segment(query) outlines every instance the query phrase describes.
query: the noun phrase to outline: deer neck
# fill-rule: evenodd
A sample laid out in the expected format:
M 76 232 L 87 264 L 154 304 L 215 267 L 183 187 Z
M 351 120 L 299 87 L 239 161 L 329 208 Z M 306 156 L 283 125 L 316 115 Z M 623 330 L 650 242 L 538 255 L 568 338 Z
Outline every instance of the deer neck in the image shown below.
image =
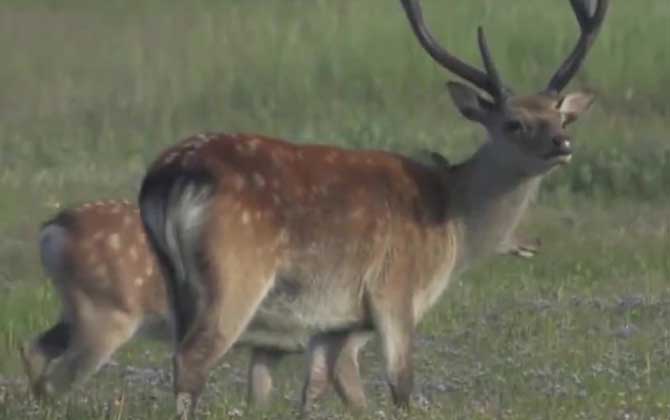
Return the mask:
M 492 142 L 488 141 L 468 160 L 452 169 L 450 180 L 453 186 L 450 192 L 454 213 L 457 217 L 459 226 L 460 251 L 456 267 L 466 268 L 478 259 L 495 253 L 501 244 L 506 241 L 516 228 L 538 188 L 541 180 L 541 175 L 525 173 L 504 159 L 503 155 Z

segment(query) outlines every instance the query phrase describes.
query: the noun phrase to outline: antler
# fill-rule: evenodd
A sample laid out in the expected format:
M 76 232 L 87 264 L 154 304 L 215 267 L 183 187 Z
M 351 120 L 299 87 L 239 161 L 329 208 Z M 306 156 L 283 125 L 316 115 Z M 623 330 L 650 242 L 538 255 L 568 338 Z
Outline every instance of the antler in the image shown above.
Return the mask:
M 591 0 L 570 0 L 574 12 L 580 26 L 581 32 L 578 42 L 570 54 L 561 65 L 548 84 L 546 91 L 552 93 L 558 93 L 565 87 L 574 76 L 578 70 L 595 39 L 601 26 L 607 11 L 609 0 L 597 0 L 597 5 L 595 11 L 591 17 L 590 8 Z
M 480 50 L 486 73 L 459 59 L 440 46 L 428 30 L 425 24 L 419 3 L 415 0 L 401 0 L 411 26 L 420 43 L 432 58 L 448 70 L 490 94 L 498 102 L 504 101 L 509 90 L 503 86 L 490 54 L 482 28 L 478 29 L 478 39 Z

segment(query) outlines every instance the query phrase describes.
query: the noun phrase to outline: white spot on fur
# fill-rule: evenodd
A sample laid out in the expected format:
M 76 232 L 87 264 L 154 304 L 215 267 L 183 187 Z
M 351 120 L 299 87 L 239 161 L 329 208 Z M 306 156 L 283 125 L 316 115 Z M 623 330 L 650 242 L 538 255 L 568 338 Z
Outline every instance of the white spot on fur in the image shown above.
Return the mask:
M 173 162 L 179 155 L 179 153 L 177 152 L 172 152 L 168 154 L 164 157 L 163 164 L 169 164 Z
M 148 264 L 146 268 L 146 274 L 148 277 L 152 276 L 154 272 L 154 268 L 153 264 Z
M 260 173 L 255 172 L 253 175 L 253 179 L 255 183 L 259 188 L 263 188 L 266 184 L 265 179 Z
M 334 151 L 330 152 L 326 155 L 325 160 L 329 163 L 335 163 L 337 159 L 338 155 L 338 153 Z
M 350 216 L 354 219 L 358 219 L 363 217 L 365 213 L 365 210 L 362 208 L 358 208 L 351 212 Z
M 289 242 L 290 236 L 287 230 L 286 229 L 282 229 L 278 237 L 278 240 L 279 244 L 286 244 Z
M 108 271 L 106 266 L 104 264 L 100 264 L 95 268 L 94 273 L 97 277 L 101 277 L 104 278 L 108 275 Z
M 201 133 L 196 135 L 184 142 L 181 146 L 181 150 L 191 150 L 196 149 L 200 147 L 207 141 L 207 137 L 206 135 Z
M 108 237 L 107 243 L 111 249 L 116 251 L 120 249 L 121 245 L 120 235 L 116 233 L 114 233 Z
M 243 190 L 245 188 L 245 184 L 246 184 L 245 180 L 242 176 L 238 175 L 234 177 L 234 187 L 239 191 Z
M 248 141 L 248 146 L 250 151 L 255 151 L 258 147 L 259 146 L 261 141 L 257 138 L 254 138 Z
M 135 285 L 139 287 L 143 285 L 144 281 L 144 278 L 142 277 L 137 277 L 135 280 Z
M 236 151 L 241 154 L 249 156 L 254 155 L 260 143 L 260 140 L 254 138 L 249 140 L 241 139 L 235 146 Z
M 130 258 L 134 261 L 137 261 L 139 256 L 137 250 L 135 246 L 131 246 L 129 249 L 129 254 Z
M 242 224 L 248 224 L 250 220 L 250 216 L 248 212 L 246 211 L 245 210 L 242 214 L 241 218 Z

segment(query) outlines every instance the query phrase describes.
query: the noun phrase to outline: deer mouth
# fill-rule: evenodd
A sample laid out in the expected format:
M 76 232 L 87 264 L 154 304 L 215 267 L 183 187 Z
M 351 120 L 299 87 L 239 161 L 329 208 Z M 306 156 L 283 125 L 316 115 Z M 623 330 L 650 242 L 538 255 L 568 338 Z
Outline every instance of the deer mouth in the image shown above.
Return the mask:
M 552 152 L 548 153 L 544 156 L 544 160 L 552 164 L 557 165 L 565 165 L 569 163 L 572 159 L 572 152 Z
M 559 151 L 554 151 L 547 153 L 544 157 L 545 161 L 549 162 L 553 164 L 567 164 L 571 161 L 572 157 L 572 151 L 563 151 L 557 150 Z
M 571 161 L 572 157 L 572 155 L 570 152 L 569 154 L 565 154 L 557 156 L 553 159 L 559 164 L 567 164 Z

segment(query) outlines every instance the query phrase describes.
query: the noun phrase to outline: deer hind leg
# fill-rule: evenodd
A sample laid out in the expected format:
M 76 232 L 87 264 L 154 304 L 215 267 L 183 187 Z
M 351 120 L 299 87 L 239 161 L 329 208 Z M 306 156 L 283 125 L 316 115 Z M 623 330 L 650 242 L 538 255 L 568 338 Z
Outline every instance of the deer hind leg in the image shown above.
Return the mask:
M 223 275 L 216 278 L 204 275 L 201 286 L 213 286 L 205 293 L 191 294 L 197 299 L 197 305 L 190 305 L 197 310 L 196 314 L 187 314 L 177 311 L 175 315 L 183 315 L 190 321 L 187 325 L 182 321 L 176 320 L 184 334 L 179 340 L 174 358 L 174 387 L 176 398 L 178 418 L 187 419 L 194 414 L 197 402 L 206 382 L 209 371 L 236 341 L 247 326 L 259 304 L 265 296 L 272 283 L 272 276 L 239 276 Z M 213 261 L 213 266 L 219 263 Z
M 316 336 L 311 341 L 308 356 L 308 364 L 307 375 L 303 389 L 301 405 L 301 412 L 303 416 L 309 413 L 314 403 L 325 394 L 332 382 L 338 394 L 345 404 L 351 408 L 362 409 L 367 405 L 365 394 L 359 372 L 358 360 L 358 352 L 369 338 L 369 333 L 348 333 L 329 333 Z
M 65 321 L 61 320 L 49 329 L 41 334 L 34 340 L 21 346 L 20 352 L 24 368 L 29 381 L 29 385 L 34 396 L 38 398 L 42 398 L 39 385 L 50 363 L 66 351 L 70 342 L 71 328 Z
M 85 313 L 80 313 L 72 324 L 69 344 L 63 353 L 51 361 L 36 385 L 37 395 L 53 398 L 65 393 L 75 386 L 82 383 L 97 371 L 119 347 L 128 341 L 135 331 L 136 324 L 131 317 L 124 313 L 106 311 L 99 309 Z
M 338 352 L 331 357 L 331 372 L 336 391 L 345 404 L 354 410 L 361 411 L 367 407 L 367 402 L 363 385 L 360 375 L 360 370 L 358 362 L 358 353 L 371 337 L 371 333 L 361 332 L 335 337 L 340 342 L 330 348 Z
M 247 401 L 249 405 L 260 407 L 267 405 L 273 388 L 273 381 L 271 372 L 274 367 L 285 354 L 285 352 L 278 350 L 257 347 L 252 349 L 249 371 Z
M 329 364 L 329 347 L 331 344 L 328 335 L 319 335 L 311 339 L 308 347 L 307 373 L 303 387 L 300 411 L 302 417 L 305 417 L 311 409 L 314 403 L 324 395 L 328 389 L 330 381 Z

